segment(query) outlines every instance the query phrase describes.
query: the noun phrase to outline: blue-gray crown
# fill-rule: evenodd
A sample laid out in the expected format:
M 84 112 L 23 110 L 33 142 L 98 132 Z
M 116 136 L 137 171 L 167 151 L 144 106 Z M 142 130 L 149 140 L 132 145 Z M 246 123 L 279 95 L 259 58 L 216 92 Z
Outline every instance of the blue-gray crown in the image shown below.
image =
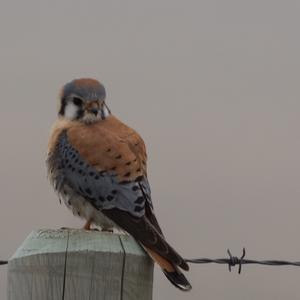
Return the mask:
M 74 94 L 86 100 L 104 100 L 106 96 L 106 92 L 104 86 L 98 81 L 94 79 L 88 78 L 80 78 L 82 79 L 77 79 L 73 80 L 65 85 L 63 88 L 62 93 L 62 98 L 66 98 L 71 95 Z

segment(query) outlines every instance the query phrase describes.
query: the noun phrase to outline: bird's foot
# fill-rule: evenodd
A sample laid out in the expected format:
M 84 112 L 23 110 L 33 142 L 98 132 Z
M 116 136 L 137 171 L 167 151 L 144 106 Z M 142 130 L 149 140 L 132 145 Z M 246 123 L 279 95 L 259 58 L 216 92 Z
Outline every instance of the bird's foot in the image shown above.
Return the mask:
M 91 228 L 92 220 L 88 220 L 85 224 L 82 229 L 90 231 L 99 231 L 99 229 L 97 228 Z
M 82 229 L 87 230 L 91 230 L 91 222 L 92 224 L 91 220 L 87 220 L 87 221 L 83 227 Z

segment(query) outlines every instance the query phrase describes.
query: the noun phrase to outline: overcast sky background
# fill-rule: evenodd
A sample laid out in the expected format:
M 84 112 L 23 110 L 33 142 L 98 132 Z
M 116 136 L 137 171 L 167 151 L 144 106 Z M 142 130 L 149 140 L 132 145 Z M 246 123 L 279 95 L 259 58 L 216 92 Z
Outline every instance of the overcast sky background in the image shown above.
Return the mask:
M 149 160 L 149 174 L 156 213 L 169 242 L 185 257 L 225 257 L 227 247 L 236 255 L 240 255 L 242 247 L 246 247 L 248 258 L 300 260 L 299 216 L 300 208 L 300 140 L 299 136 L 300 90 L 300 38 L 300 2 L 271 0 L 223 0 L 181 1 L 177 0 L 51 1 L 10 1 L 0 0 L 0 84 L 1 90 L 0 133 L 1 140 L 0 171 L 1 204 L 0 215 L 0 259 L 9 258 L 31 231 L 40 228 L 79 227 L 83 225 L 65 207 L 60 205 L 46 178 L 45 157 L 47 141 L 50 127 L 56 117 L 56 100 L 60 87 L 71 79 L 81 77 L 94 77 L 103 82 L 107 90 L 107 102 L 112 111 L 125 122 L 139 131 L 148 146 Z M 246 266 L 240 276 L 236 270 L 229 274 L 226 266 L 206 265 L 193 265 L 187 276 L 194 287 L 190 293 L 184 294 L 170 285 L 159 270 L 155 271 L 154 300 L 204 299 L 249 300 L 299 299 L 300 267 L 278 267 Z M 6 267 L 0 267 L 0 300 L 5 299 Z

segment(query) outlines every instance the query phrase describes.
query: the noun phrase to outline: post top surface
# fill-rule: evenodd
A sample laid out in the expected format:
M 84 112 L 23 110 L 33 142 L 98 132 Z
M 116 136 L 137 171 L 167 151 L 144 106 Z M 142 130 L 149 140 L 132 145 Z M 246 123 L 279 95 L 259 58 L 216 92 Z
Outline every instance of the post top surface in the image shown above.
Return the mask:
M 93 231 L 88 231 L 80 229 L 40 229 L 32 231 L 12 257 L 11 260 L 26 256 L 44 254 L 67 252 L 99 252 L 124 253 L 139 256 L 147 256 L 139 244 L 130 236 L 126 234 L 113 233 Z

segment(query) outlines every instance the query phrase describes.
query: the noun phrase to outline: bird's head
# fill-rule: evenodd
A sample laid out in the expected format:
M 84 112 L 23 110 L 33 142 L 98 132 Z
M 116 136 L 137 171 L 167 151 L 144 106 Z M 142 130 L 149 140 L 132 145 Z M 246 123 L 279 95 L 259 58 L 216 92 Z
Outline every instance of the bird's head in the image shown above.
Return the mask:
M 110 111 L 105 102 L 106 93 L 104 87 L 101 83 L 94 79 L 84 78 L 80 79 L 76 79 L 66 84 L 62 89 L 60 97 L 59 108 L 58 116 L 71 120 L 75 120 L 90 124 L 100 120 L 104 120 L 108 116 L 110 115 Z

